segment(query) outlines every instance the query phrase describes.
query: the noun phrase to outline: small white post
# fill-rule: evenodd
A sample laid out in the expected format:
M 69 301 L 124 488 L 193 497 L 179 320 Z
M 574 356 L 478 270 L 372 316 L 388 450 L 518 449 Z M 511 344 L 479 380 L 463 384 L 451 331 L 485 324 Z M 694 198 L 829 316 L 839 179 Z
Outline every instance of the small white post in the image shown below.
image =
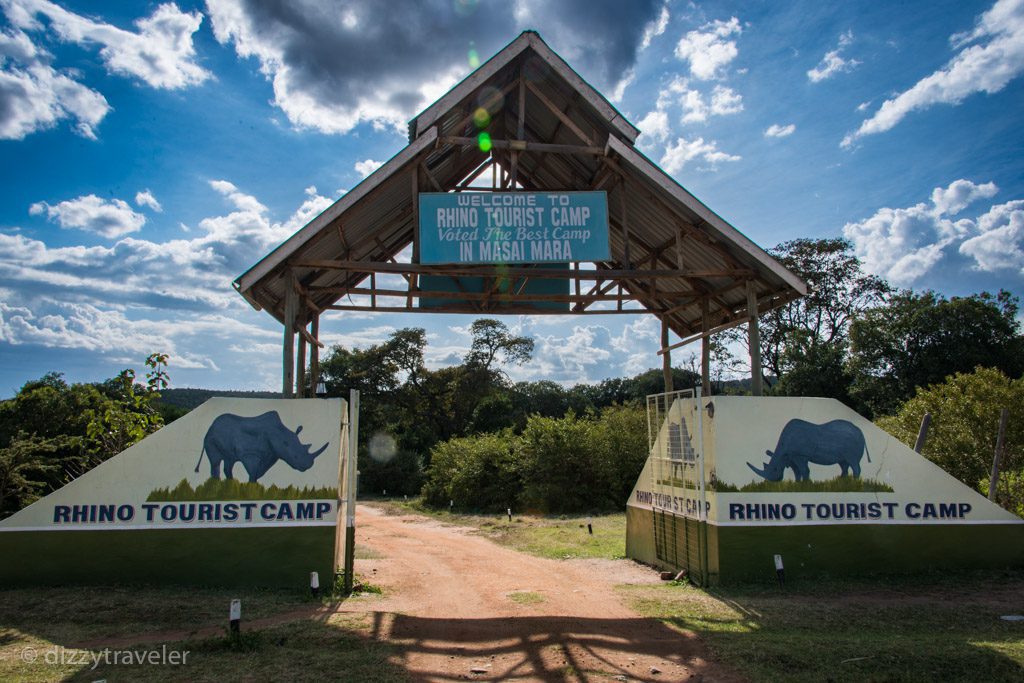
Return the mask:
M 311 592 L 314 597 L 319 597 L 319 589 L 320 589 L 318 572 L 314 571 L 310 573 L 310 586 Z
M 777 575 L 779 581 L 780 587 L 784 586 L 784 569 L 782 557 L 780 554 L 774 554 L 774 562 Z
M 237 637 L 240 633 L 241 599 L 233 599 L 230 601 L 229 614 L 229 624 L 230 632 L 233 637 Z

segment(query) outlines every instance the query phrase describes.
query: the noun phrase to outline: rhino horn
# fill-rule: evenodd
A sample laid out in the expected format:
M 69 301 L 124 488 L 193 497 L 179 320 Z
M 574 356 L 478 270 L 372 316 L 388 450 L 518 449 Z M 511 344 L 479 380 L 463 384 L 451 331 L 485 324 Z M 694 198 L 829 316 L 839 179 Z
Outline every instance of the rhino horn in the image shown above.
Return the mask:
M 311 459 L 314 459 L 320 455 L 327 447 L 330 443 L 325 443 L 322 447 L 317 450 L 310 453 Z
M 297 435 L 302 432 L 303 427 L 304 426 L 300 425 L 296 428 L 295 433 Z
M 763 478 L 768 479 L 768 475 L 765 469 L 760 469 L 756 468 L 748 462 L 747 463 L 748 467 L 755 473 Z M 767 467 L 767 464 L 764 465 Z

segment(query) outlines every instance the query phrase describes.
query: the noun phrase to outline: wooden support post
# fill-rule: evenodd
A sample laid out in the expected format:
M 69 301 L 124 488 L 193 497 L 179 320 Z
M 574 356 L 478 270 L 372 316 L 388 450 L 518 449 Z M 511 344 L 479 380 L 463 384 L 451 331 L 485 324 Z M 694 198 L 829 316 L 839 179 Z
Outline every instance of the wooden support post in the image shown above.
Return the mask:
M 996 502 L 996 493 L 999 477 L 1000 462 L 1004 451 L 1005 439 L 1008 417 L 1008 408 L 1003 408 L 1001 412 L 994 458 L 990 481 L 988 500 Z
M 751 280 L 746 285 L 747 292 L 748 324 L 748 339 L 750 354 L 751 376 L 751 396 L 762 396 L 762 380 L 761 357 L 757 301 L 755 283 Z
M 310 345 L 310 379 L 309 384 L 311 397 L 316 397 L 316 390 L 320 380 L 319 355 L 319 346 L 316 342 Z M 311 333 L 314 340 L 319 343 L 319 314 L 315 314 L 312 319 L 311 324 Z
M 931 418 L 931 414 L 927 412 L 924 415 L 920 424 L 918 436 L 914 447 L 914 451 L 920 454 L 922 451 L 928 434 Z
M 663 355 L 663 373 L 665 393 L 670 393 L 674 391 L 674 387 L 671 363 L 671 351 L 666 351 Z M 661 318 L 661 343 L 662 349 L 666 349 L 669 345 L 669 324 L 668 326 L 667 316 Z
M 631 241 L 627 213 L 626 199 L 627 186 L 625 180 L 620 180 L 619 189 L 619 200 L 622 217 L 622 225 L 624 244 L 624 254 L 625 268 L 628 270 L 632 268 L 630 253 L 630 243 Z
M 710 376 L 710 318 L 709 311 L 710 303 L 707 297 L 702 299 L 701 310 L 702 319 L 701 322 L 702 336 L 701 343 L 701 379 L 702 395 L 707 396 L 711 394 Z
M 282 393 L 284 398 L 294 398 L 295 345 L 295 322 L 298 303 L 298 294 L 295 287 L 296 283 L 294 275 L 289 271 L 285 278 L 285 299 L 283 357 L 283 382 Z
M 296 370 L 295 374 L 296 380 L 296 389 L 295 393 L 297 398 L 305 398 L 307 394 L 306 389 L 306 365 L 307 343 L 306 337 L 302 334 L 298 334 L 298 351 L 296 359 Z
M 420 252 L 418 202 L 419 193 L 418 174 L 418 170 L 414 167 L 411 172 L 412 219 L 413 237 L 412 257 L 411 258 L 412 263 L 417 264 L 420 262 Z

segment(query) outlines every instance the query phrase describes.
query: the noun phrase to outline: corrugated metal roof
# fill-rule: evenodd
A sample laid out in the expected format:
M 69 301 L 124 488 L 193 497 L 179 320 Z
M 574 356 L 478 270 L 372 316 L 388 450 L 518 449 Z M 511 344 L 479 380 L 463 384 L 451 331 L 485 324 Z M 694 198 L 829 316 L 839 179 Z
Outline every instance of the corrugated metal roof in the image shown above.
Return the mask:
M 461 190 L 469 177 L 492 161 L 507 172 L 515 165 L 517 182 L 526 190 L 608 190 L 612 261 L 595 265 L 600 270 L 656 270 L 665 275 L 654 279 L 631 274 L 620 284 L 649 310 L 665 318 L 675 333 L 685 337 L 701 331 L 703 307 L 707 301 L 712 327 L 746 319 L 747 282 L 752 283 L 762 311 L 806 294 L 806 286 L 765 252 L 685 190 L 632 146 L 639 131 L 552 51 L 536 33 L 527 31 L 410 122 L 409 145 L 237 279 L 234 286 L 253 305 L 284 321 L 285 296 L 293 275 L 306 305 L 297 314 L 300 327 L 343 297 L 352 302 L 350 290 L 369 278 L 366 269 L 342 268 L 345 263 L 388 263 L 413 242 L 416 225 L 416 193 Z M 472 113 L 482 105 L 490 114 L 489 134 L 499 143 L 487 154 L 471 142 L 477 131 Z M 532 151 L 537 144 L 560 147 Z M 444 266 L 430 269 L 443 274 Z

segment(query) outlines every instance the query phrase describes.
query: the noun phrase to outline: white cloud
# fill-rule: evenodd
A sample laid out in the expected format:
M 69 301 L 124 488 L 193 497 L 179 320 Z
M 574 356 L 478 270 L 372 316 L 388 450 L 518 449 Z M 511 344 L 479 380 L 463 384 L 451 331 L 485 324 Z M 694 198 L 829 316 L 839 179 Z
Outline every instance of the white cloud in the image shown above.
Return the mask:
M 642 135 L 642 143 L 651 143 L 662 142 L 666 140 L 670 134 L 670 130 L 667 113 L 660 110 L 654 110 L 649 113 L 636 124 Z
M 140 230 L 146 221 L 145 216 L 136 212 L 122 199 L 105 200 L 91 194 L 60 202 L 52 206 L 44 202 L 38 202 L 31 205 L 28 212 L 32 215 L 46 214 L 49 220 L 57 222 L 63 229 L 78 229 L 110 238 L 115 238 Z
M 269 346 L 279 350 L 276 331 L 240 321 L 236 318 L 215 314 L 203 314 L 182 320 L 171 317 L 131 318 L 123 311 L 102 308 L 91 304 L 57 301 L 38 303 L 39 313 L 27 306 L 12 306 L 0 301 L 0 341 L 13 345 L 36 345 L 52 348 L 96 352 L 109 357 L 133 356 L 142 358 L 155 351 L 169 353 L 172 369 L 205 369 L 217 371 L 218 365 L 208 353 L 191 351 L 196 340 L 216 340 L 224 345 L 241 337 L 252 342 L 245 350 L 249 357 Z
M 904 208 L 881 208 L 870 218 L 843 226 L 843 233 L 853 244 L 866 269 L 900 286 L 909 285 L 924 276 L 944 258 L 954 244 L 961 242 L 960 252 L 975 258 L 982 269 L 992 264 L 991 249 L 994 244 L 1015 239 L 1014 218 L 1014 202 L 996 207 L 977 221 L 966 218 L 954 219 L 968 206 L 979 199 L 990 198 L 999 190 L 994 183 L 977 184 L 961 178 L 945 188 L 937 188 L 932 192 L 931 201 Z M 969 238 L 980 231 L 980 235 Z
M 145 206 L 159 213 L 163 211 L 162 206 L 149 189 L 146 189 L 137 193 L 135 198 L 135 202 L 137 206 L 141 207 Z
M 764 135 L 766 137 L 780 138 L 789 136 L 795 132 L 796 128 L 795 124 L 782 125 L 778 124 L 773 124 L 765 130 Z
M 0 139 L 21 139 L 34 132 L 51 128 L 64 119 L 75 120 L 74 130 L 84 137 L 95 139 L 95 128 L 111 109 L 102 94 L 81 84 L 50 66 L 50 55 L 36 47 L 23 31 L 7 30 L 0 34 L 0 103 Z
M 636 74 L 635 69 L 630 68 L 626 73 L 615 85 L 610 94 L 609 98 L 612 102 L 617 104 L 621 102 L 624 96 L 625 91 L 635 80 Z
M 710 114 L 710 110 L 702 95 L 699 91 L 691 89 L 687 89 L 680 98 L 679 103 L 683 110 L 682 123 L 698 123 L 705 122 Z
M 574 0 L 552 3 L 542 0 L 518 0 L 508 3 L 456 3 L 455 8 L 412 0 L 390 0 L 384 12 L 378 0 L 349 0 L 342 11 L 334 0 L 292 0 L 287 3 L 269 3 L 256 0 L 208 0 L 206 6 L 216 40 L 233 48 L 238 57 L 255 60 L 262 74 L 273 84 L 273 104 L 281 109 L 294 127 L 344 134 L 362 123 L 405 133 L 408 119 L 468 73 L 467 42 L 471 36 L 479 55 L 487 56 L 508 42 L 509 31 L 543 26 L 545 40 L 598 87 L 612 93 L 634 64 L 646 28 L 657 15 L 661 4 L 653 0 L 614 4 Z M 462 36 L 467 40 L 438 40 L 437 35 Z
M 689 141 L 679 136 L 674 145 L 669 145 L 660 161 L 661 166 L 668 174 L 675 174 L 682 170 L 687 163 L 696 159 L 704 161 L 713 168 L 720 162 L 733 161 L 739 161 L 741 157 L 723 152 L 718 149 L 715 141 L 706 141 L 701 137 Z
M 699 80 L 710 80 L 720 78 L 726 66 L 739 55 L 735 40 L 727 40 L 732 36 L 741 35 L 742 29 L 737 17 L 732 17 L 727 21 L 717 20 L 704 25 L 700 29 L 687 32 L 680 40 L 675 49 L 676 56 L 683 60 L 688 61 L 691 75 Z
M 220 309 L 244 304 L 230 286 L 231 281 L 270 249 L 288 237 L 332 203 L 329 198 L 307 193 L 298 209 L 283 222 L 272 221 L 266 206 L 228 181 L 214 180 L 209 185 L 225 197 L 233 210 L 226 214 L 202 219 L 192 240 L 174 239 L 160 242 L 124 237 L 111 246 L 70 246 L 56 247 L 20 234 L 0 234 L 0 287 L 12 287 L 21 292 L 19 298 L 37 295 L 89 304 L 102 308 L 127 305 L 151 308 L 201 310 Z M 40 203 L 37 213 L 59 208 Z M 68 219 L 72 213 L 60 213 Z
M 366 159 L 361 161 L 357 161 L 354 165 L 354 168 L 361 176 L 366 177 L 372 173 L 378 168 L 383 165 L 383 161 L 378 161 L 371 159 Z
M 743 111 L 742 96 L 730 88 L 719 85 L 714 88 L 712 93 L 710 111 L 712 115 L 727 115 L 737 113 Z
M 136 31 L 129 31 L 73 13 L 47 0 L 8 0 L 4 4 L 4 12 L 12 24 L 25 31 L 50 30 L 62 41 L 85 46 L 100 45 L 99 55 L 110 72 L 139 79 L 154 88 L 177 89 L 201 83 L 211 77 L 210 73 L 196 63 L 192 37 L 201 24 L 203 16 L 200 12 L 184 13 L 173 3 L 160 4 L 150 16 L 135 21 Z M 45 26 L 36 19 L 39 14 L 47 18 Z
M 884 102 L 875 114 L 864 121 L 856 131 L 844 137 L 841 146 L 847 148 L 860 138 L 890 130 L 913 111 L 925 109 L 936 104 L 958 104 L 967 97 L 978 92 L 997 93 L 1024 70 L 1024 0 L 998 0 L 991 8 L 980 16 L 973 31 L 952 36 L 951 43 L 958 52 L 945 66 L 922 79 L 909 89 Z
M 849 72 L 861 63 L 854 59 L 846 59 L 841 56 L 841 52 L 853 41 L 853 35 L 850 30 L 840 36 L 838 45 L 835 49 L 827 52 L 817 66 L 807 71 L 807 75 L 810 81 L 816 83 L 830 78 L 840 72 Z
M 985 183 L 980 185 L 964 179 L 959 179 L 950 184 L 947 188 L 935 188 L 932 193 L 931 198 L 934 207 L 934 212 L 938 215 L 955 215 L 961 212 L 969 205 L 981 198 L 992 198 L 998 191 L 998 187 L 992 182 Z
M 667 1 L 662 7 L 657 19 L 649 23 L 645 26 L 639 49 L 644 50 L 650 45 L 653 38 L 660 36 L 666 31 L 670 18 L 670 14 Z
M 960 254 L 974 259 L 976 270 L 994 272 L 1002 270 L 1015 270 L 1024 275 L 1024 200 L 1017 200 L 994 206 L 977 220 L 977 230 L 978 234 L 964 241 L 959 248 Z

